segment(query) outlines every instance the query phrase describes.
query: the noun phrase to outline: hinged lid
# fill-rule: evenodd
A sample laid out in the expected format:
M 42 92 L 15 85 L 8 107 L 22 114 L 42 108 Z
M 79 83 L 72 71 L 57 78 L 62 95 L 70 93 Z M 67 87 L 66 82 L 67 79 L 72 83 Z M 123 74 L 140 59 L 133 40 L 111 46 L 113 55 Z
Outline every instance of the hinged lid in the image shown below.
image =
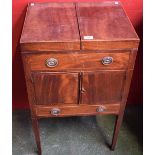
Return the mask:
M 60 50 L 79 50 L 80 48 L 80 44 L 79 33 L 76 15 L 75 8 L 75 4 L 71 3 L 30 3 L 27 9 L 27 11 L 23 29 L 20 41 L 21 46 L 22 50 L 27 51 L 31 50 L 32 51 L 41 51 Z
M 79 26 L 80 30 L 82 49 L 85 50 L 104 50 L 111 49 L 136 48 L 138 47 L 139 39 L 131 23 L 123 9 L 119 1 L 108 1 L 107 2 L 93 3 L 77 3 L 77 10 Z
M 30 3 L 28 7 L 23 29 L 20 41 L 22 51 L 49 51 L 72 50 L 97 50 L 120 49 L 125 49 L 138 48 L 139 39 L 131 23 L 123 9 L 120 2 L 108 1 L 107 2 L 93 3 Z

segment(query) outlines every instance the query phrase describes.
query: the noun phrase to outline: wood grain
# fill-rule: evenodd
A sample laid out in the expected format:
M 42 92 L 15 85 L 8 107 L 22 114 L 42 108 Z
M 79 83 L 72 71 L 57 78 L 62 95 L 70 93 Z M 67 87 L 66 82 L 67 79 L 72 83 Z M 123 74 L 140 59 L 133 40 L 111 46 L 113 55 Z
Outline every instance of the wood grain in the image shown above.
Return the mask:
M 36 142 L 38 150 L 38 155 L 41 155 L 42 153 L 41 145 L 40 138 L 40 133 L 39 128 L 38 119 L 36 118 L 32 118 L 32 126 L 34 134 L 34 135 Z
M 102 105 L 78 105 L 66 106 L 62 105 L 58 106 L 36 106 L 36 115 L 41 118 L 46 117 L 57 117 L 74 116 L 78 116 L 95 115 L 101 115 L 112 114 L 117 115 L 119 111 L 120 105 L 119 103 L 114 103 L 116 104 L 108 104 L 106 105 L 105 103 L 104 108 L 107 109 L 103 112 L 98 112 L 95 110 L 99 107 L 104 106 Z M 56 108 L 60 109 L 60 114 L 56 116 L 51 114 L 51 110 L 53 109 Z
M 108 2 L 92 3 L 77 3 L 77 8 L 76 6 L 77 12 L 79 25 L 82 49 L 84 50 L 109 49 L 130 48 L 136 48 L 138 47 L 139 39 L 135 31 L 123 9 L 119 1 L 117 5 L 113 0 L 113 2 L 107 1 Z M 85 39 L 85 36 L 91 36 L 94 38 L 92 39 Z
M 99 115 L 113 114 L 117 116 L 115 126 L 112 142 L 111 149 L 115 148 L 124 113 L 125 108 L 133 71 L 138 47 L 139 43 L 139 39 L 130 21 L 119 2 L 118 3 L 107 1 L 109 2 L 93 3 L 31 3 L 28 7 L 24 25 L 20 41 L 26 80 L 28 95 L 31 112 L 32 123 L 39 154 L 41 154 L 41 147 L 39 135 L 38 119 L 45 117 L 57 117 L 76 116 Z M 50 58 L 54 58 L 58 60 L 58 65 L 52 68 L 48 68 L 45 61 Z M 101 62 L 103 58 L 109 56 L 113 58 L 113 62 L 108 65 L 103 65 Z M 58 108 L 61 112 L 56 115 L 50 113 L 53 108 Z M 105 109 L 101 112 L 98 112 L 98 108 Z
M 123 88 L 126 76 L 126 71 L 107 71 L 103 72 L 95 72 L 83 73 L 82 84 L 82 89 L 86 90 L 82 93 L 82 99 L 81 104 L 110 104 L 118 102 L 121 102 L 122 98 L 122 96 Z
M 20 41 L 22 51 L 23 50 L 30 50 L 28 51 L 39 50 L 37 51 L 48 50 L 79 50 L 80 48 L 80 44 L 79 33 L 76 15 L 75 9 L 75 5 L 72 3 L 32 3 L 33 5 L 30 4 L 28 7 L 23 29 Z
M 78 53 L 74 52 L 75 53 L 61 54 L 56 53 L 42 54 L 27 55 L 28 60 L 31 68 L 31 70 L 38 71 L 36 70 L 49 71 L 50 71 L 71 70 L 75 69 L 73 70 L 90 69 L 101 69 L 105 70 L 110 69 L 126 69 L 128 66 L 129 56 L 129 52 L 117 53 L 112 52 L 102 53 L 104 52 L 96 53 L 86 53 L 82 52 Z M 50 68 L 46 66 L 46 60 L 50 58 L 54 58 L 58 60 L 59 64 L 55 67 Z M 113 58 L 113 63 L 108 65 L 103 65 L 102 62 L 102 58 L 109 56 Z
M 43 51 L 72 50 L 98 50 L 119 49 L 123 49 L 138 48 L 139 43 L 139 39 L 132 25 L 119 2 L 116 6 L 115 2 L 102 2 L 100 3 L 76 3 L 78 4 L 70 3 L 33 3 L 33 5 L 30 4 L 28 7 L 20 42 L 21 47 L 22 51 Z M 84 36 L 93 36 L 93 39 L 85 39 Z
M 34 85 L 35 90 L 35 94 L 36 102 L 35 104 L 40 105 L 46 105 L 63 104 L 77 104 L 78 102 L 78 95 L 79 91 L 78 80 L 78 74 L 76 73 L 40 73 L 38 72 L 33 74 L 32 73 Z

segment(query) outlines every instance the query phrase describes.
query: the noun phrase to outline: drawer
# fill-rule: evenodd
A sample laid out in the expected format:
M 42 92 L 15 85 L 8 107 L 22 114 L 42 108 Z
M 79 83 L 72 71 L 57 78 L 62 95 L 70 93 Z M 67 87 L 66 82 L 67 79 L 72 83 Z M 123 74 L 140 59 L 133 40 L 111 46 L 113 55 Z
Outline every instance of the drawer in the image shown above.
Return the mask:
M 108 114 L 115 114 L 117 115 L 119 113 L 120 105 L 119 103 L 115 104 L 111 104 L 97 105 L 81 105 L 65 106 L 36 106 L 36 115 L 39 117 L 58 117 L 71 116 L 80 115 L 78 116 L 93 115 L 98 115 L 103 114 L 101 115 Z
M 58 54 L 54 53 L 38 54 L 29 54 L 27 55 L 29 66 L 30 64 L 31 70 L 53 71 L 66 70 L 70 70 L 75 69 L 73 70 L 90 69 L 125 69 L 128 67 L 129 55 L 130 52 L 114 53 L 115 52 L 103 53 L 78 53 L 74 52 L 76 53 L 62 53 Z

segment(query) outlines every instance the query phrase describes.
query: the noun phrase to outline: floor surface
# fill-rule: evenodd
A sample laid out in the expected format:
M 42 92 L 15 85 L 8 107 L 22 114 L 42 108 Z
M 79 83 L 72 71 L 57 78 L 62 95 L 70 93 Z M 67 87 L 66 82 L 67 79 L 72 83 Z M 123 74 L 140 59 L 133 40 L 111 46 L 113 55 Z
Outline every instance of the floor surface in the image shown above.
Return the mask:
M 117 145 L 115 151 L 110 151 L 109 146 L 111 142 L 114 125 L 115 116 L 100 116 L 78 117 L 58 118 L 42 119 L 39 121 L 41 137 L 42 151 L 42 155 L 142 155 L 143 149 L 142 132 L 143 123 L 142 125 L 143 120 L 142 111 L 142 106 L 127 106 L 122 126 L 120 131 L 118 140 Z M 17 110 L 13 112 L 13 155 L 37 155 L 36 146 L 33 135 L 31 127 L 30 112 L 27 110 Z

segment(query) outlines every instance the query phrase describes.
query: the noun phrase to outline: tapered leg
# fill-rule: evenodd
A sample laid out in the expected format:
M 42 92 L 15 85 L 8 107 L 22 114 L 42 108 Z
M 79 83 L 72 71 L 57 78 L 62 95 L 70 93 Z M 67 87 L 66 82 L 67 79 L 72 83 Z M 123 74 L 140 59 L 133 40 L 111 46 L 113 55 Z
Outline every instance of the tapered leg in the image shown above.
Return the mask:
M 39 129 L 38 120 L 37 118 L 32 118 L 32 125 L 35 138 L 38 150 L 38 155 L 41 155 L 42 153 L 41 148 L 40 135 Z
M 114 150 L 116 145 L 117 140 L 119 132 L 122 122 L 123 118 L 123 114 L 116 116 L 115 126 L 113 136 L 111 148 L 111 150 Z

